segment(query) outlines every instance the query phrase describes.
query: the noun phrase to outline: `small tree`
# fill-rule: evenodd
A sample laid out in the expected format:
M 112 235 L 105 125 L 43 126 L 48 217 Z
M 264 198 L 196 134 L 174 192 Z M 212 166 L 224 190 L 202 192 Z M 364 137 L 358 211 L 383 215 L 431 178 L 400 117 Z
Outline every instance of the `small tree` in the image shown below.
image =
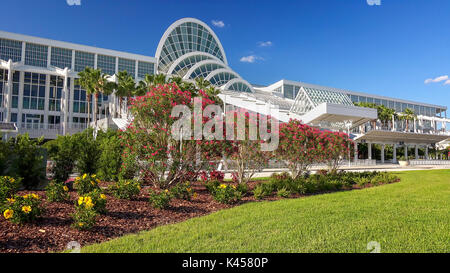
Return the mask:
M 319 138 L 319 145 L 323 148 L 322 157 L 323 161 L 327 163 L 328 167 L 331 172 L 335 172 L 345 157 L 350 153 L 353 146 L 352 142 L 347 134 L 341 132 L 337 132 L 323 131 Z

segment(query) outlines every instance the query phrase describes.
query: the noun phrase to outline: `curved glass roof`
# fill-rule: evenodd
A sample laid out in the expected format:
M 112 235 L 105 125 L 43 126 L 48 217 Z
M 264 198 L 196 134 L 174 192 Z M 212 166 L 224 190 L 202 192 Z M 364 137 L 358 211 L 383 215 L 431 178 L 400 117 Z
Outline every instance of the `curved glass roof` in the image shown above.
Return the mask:
M 238 77 L 236 75 L 230 72 L 226 71 L 222 71 L 222 72 L 215 73 L 214 75 L 210 75 L 207 79 L 211 84 L 217 86 L 221 86 L 225 84 L 231 80 Z
M 209 74 L 215 70 L 225 68 L 226 66 L 222 64 L 214 62 L 208 62 L 206 63 L 205 63 L 196 68 L 195 69 L 190 75 L 185 75 L 187 76 L 191 79 L 195 79 L 201 77 L 206 78 Z
M 175 27 L 166 38 L 160 53 L 158 67 L 159 71 L 166 73 L 173 62 L 183 55 L 187 53 L 196 51 L 209 53 L 224 62 L 226 62 L 224 54 L 221 49 L 220 42 L 215 40 L 214 35 L 207 28 L 200 24 L 195 22 L 187 21 Z
M 213 59 L 213 57 L 212 56 L 196 54 L 197 55 L 191 55 L 186 57 L 182 57 L 173 65 L 177 65 L 172 69 L 168 71 L 168 74 L 172 74 L 181 77 L 185 76 L 188 70 L 192 67 L 197 63 L 201 62 L 201 61 Z
M 232 84 L 226 89 L 230 90 L 243 92 L 247 92 L 251 93 L 252 91 L 250 87 L 246 84 L 242 82 L 236 82 Z

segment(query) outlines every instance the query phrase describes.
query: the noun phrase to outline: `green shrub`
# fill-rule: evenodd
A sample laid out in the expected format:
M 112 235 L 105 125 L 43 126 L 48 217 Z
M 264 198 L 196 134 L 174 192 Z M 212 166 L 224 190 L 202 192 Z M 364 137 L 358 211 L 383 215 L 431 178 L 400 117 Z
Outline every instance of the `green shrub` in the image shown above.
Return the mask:
M 170 191 L 175 198 L 182 199 L 190 201 L 191 200 L 194 193 L 191 186 L 190 182 L 186 182 L 184 183 L 178 184 L 171 188 Z
M 20 179 L 16 179 L 12 177 L 6 176 L 1 176 L 0 179 L 0 204 L 6 201 L 6 198 L 10 198 L 19 190 L 20 184 Z
M 78 152 L 76 155 L 77 158 L 76 167 L 79 173 L 95 174 L 97 172 L 99 164 L 99 160 L 101 155 L 101 151 L 97 141 L 94 138 L 93 133 L 93 129 L 90 128 L 80 133 L 72 135 L 74 141 L 76 142 L 78 146 L 77 148 Z
M 79 195 L 84 195 L 89 193 L 95 190 L 100 189 L 99 185 L 100 181 L 96 176 L 95 174 L 93 175 L 84 174 L 81 176 L 76 178 L 74 182 L 74 187 Z
M 283 189 L 279 189 L 277 192 L 277 196 L 282 198 L 286 198 L 289 197 L 290 193 L 286 188 L 281 188 Z
M 236 186 L 232 185 L 232 186 L 225 184 L 220 184 L 214 191 L 213 198 L 217 201 L 221 203 L 228 204 L 234 203 L 240 201 L 242 197 L 242 192 L 238 191 Z
M 149 189 L 149 195 L 150 193 L 149 201 L 151 205 L 155 208 L 160 209 L 164 209 L 168 207 L 172 198 L 172 197 L 171 193 L 167 189 L 159 193 L 157 193 L 151 189 Z
M 136 180 L 120 180 L 113 185 L 109 187 L 109 189 L 116 198 L 122 199 L 126 199 L 130 200 L 138 196 L 140 192 L 141 188 L 140 183 Z
M 69 188 L 63 183 L 54 180 L 50 182 L 46 188 L 46 192 L 47 200 L 51 202 L 62 202 L 66 201 L 70 199 L 69 193 Z
M 214 195 L 216 190 L 220 185 L 221 183 L 217 180 L 210 180 L 212 181 L 207 181 L 205 184 L 205 186 L 208 191 L 211 195 Z
M 239 192 L 243 195 L 247 194 L 249 189 L 248 185 L 245 183 L 239 183 L 236 188 Z
M 53 175 L 53 179 L 59 182 L 66 182 L 72 172 L 76 164 L 77 158 L 79 154 L 79 146 L 74 137 L 70 136 L 58 136 L 58 138 L 54 140 L 47 142 L 44 146 L 47 150 L 49 157 L 55 162 L 51 170 Z
M 117 131 L 109 130 L 106 132 L 99 132 L 97 139 L 98 144 L 100 148 L 101 154 L 99 158 L 97 176 L 98 174 L 99 178 L 105 181 L 117 181 L 119 177 L 119 174 L 122 163 L 122 153 L 123 149 Z
M 83 206 L 76 206 L 75 211 L 76 212 L 71 215 L 73 222 L 72 227 L 81 230 L 88 230 L 92 228 L 95 224 L 96 222 L 97 212 L 92 208 L 87 208 Z
M 82 206 L 87 208 L 91 207 L 90 203 L 92 203 L 92 207 L 97 213 L 104 214 L 107 212 L 106 206 L 107 202 L 107 198 L 105 194 L 104 195 L 100 189 L 96 189 L 80 197 L 77 203 L 79 205 L 77 206 Z
M 253 192 L 255 199 L 260 200 L 267 196 L 265 191 L 261 183 L 260 185 L 258 185 L 254 188 Z
M 35 194 L 27 194 L 29 195 L 20 196 L 16 195 L 8 199 L 4 204 L 2 208 L 3 213 L 3 217 L 7 220 L 12 222 L 16 224 L 21 224 L 31 222 L 35 220 L 40 217 L 43 211 L 41 204 L 41 200 L 39 196 Z

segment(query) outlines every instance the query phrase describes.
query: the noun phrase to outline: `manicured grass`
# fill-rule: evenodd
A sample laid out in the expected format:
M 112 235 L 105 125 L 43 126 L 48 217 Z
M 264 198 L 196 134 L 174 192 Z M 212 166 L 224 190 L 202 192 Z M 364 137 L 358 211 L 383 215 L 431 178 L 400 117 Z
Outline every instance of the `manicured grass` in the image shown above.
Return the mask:
M 297 199 L 290 199 L 273 202 L 262 202 L 250 203 L 203 217 L 192 219 L 182 223 L 164 226 L 149 231 L 123 237 L 105 243 L 84 247 L 82 252 L 364 252 L 368 252 L 367 243 L 374 240 L 380 243 L 382 252 L 450 252 L 450 170 L 422 171 L 399 172 L 402 181 L 398 183 L 360 190 L 320 195 Z

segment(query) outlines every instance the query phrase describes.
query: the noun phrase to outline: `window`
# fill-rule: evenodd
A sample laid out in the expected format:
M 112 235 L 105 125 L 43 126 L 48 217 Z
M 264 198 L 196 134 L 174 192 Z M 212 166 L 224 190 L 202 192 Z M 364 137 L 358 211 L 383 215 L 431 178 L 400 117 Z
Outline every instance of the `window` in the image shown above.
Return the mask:
M 119 58 L 118 70 L 121 71 L 127 71 L 134 79 L 135 75 L 135 61 L 133 60 Z
M 13 81 L 12 92 L 12 101 L 11 106 L 13 109 L 17 109 L 18 108 L 19 96 L 20 77 L 20 72 L 18 71 L 17 71 L 13 73 Z
M 110 75 L 114 75 L 116 72 L 116 58 L 114 57 L 102 55 L 98 55 L 97 58 L 97 68 L 102 70 L 103 73 Z
M 154 74 L 154 65 L 153 63 L 143 62 L 139 61 L 138 64 L 138 77 L 140 78 L 144 78 L 146 74 L 150 75 Z
M 284 85 L 284 97 L 290 99 L 294 99 L 294 87 L 291 85 Z
M 64 84 L 64 79 L 63 77 L 55 76 L 50 76 L 49 98 L 49 100 L 48 111 L 61 111 L 61 102 L 62 92 Z
M 44 115 L 34 114 L 22 114 L 22 125 L 24 128 L 33 129 L 43 129 L 44 119 Z
M 87 113 L 87 102 L 86 91 L 79 86 L 80 85 L 75 85 L 74 89 L 73 108 L 73 112 L 76 113 Z
M 6 88 L 8 77 L 8 71 L 3 69 L 0 69 L 0 108 L 4 107 L 4 96 L 6 92 Z
M 16 123 L 17 123 L 18 115 L 17 113 L 11 113 L 11 122 Z
M 213 71 L 221 68 L 225 68 L 225 65 L 214 63 L 206 63 L 199 66 L 199 67 L 194 70 L 190 76 L 190 79 L 194 79 L 202 77 L 205 78 Z
M 42 67 L 47 67 L 48 46 L 41 45 L 29 43 L 26 43 L 25 56 L 25 64 L 28 65 Z
M 72 67 L 72 50 L 61 48 L 56 47 L 52 47 L 51 50 L 51 65 L 63 69 L 67 67 L 67 68 L 71 69 Z
M 221 86 L 225 84 L 229 81 L 235 78 L 237 78 L 237 76 L 231 73 L 227 72 L 219 72 L 210 78 L 209 81 L 212 85 L 219 86 Z
M 25 72 L 24 79 L 24 85 L 23 104 L 23 108 L 26 109 L 44 110 L 45 98 L 45 91 L 46 75 L 44 74 Z
M 51 129 L 59 129 L 60 123 L 60 116 L 56 116 L 50 115 L 48 117 L 48 128 Z
M 84 52 L 76 51 L 75 54 L 75 71 L 78 72 L 82 71 L 87 67 L 89 67 L 94 68 L 94 64 L 95 54 Z
M 23 42 L 6 39 L 0 39 L 0 59 L 7 61 L 10 59 L 14 62 L 20 62 L 22 58 L 22 43 Z

